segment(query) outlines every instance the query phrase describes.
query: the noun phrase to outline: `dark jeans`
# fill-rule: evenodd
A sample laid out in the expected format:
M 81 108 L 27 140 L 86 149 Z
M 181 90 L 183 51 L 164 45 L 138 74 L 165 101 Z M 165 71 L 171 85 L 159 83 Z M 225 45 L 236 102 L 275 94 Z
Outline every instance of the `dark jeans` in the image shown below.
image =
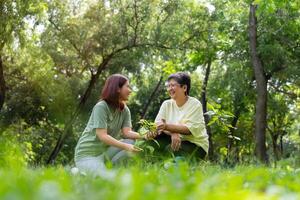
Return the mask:
M 176 156 L 181 156 L 189 160 L 198 160 L 196 161 L 202 160 L 205 158 L 206 154 L 202 147 L 198 146 L 195 144 L 188 141 L 181 141 L 181 145 L 179 150 L 177 151 L 172 151 L 171 148 L 171 136 L 163 133 L 159 135 L 154 139 L 159 143 L 159 148 L 158 145 L 153 141 L 148 141 L 150 145 L 154 147 L 155 149 L 155 154 L 164 154 L 162 155 L 170 154 L 171 152 Z

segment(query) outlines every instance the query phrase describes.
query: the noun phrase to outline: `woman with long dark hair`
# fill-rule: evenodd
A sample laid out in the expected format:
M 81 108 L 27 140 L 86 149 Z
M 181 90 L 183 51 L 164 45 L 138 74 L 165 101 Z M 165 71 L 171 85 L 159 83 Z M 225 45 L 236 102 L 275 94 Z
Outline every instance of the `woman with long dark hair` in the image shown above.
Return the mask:
M 86 172 L 90 172 L 101 175 L 101 170 L 105 170 L 104 159 L 106 158 L 110 159 L 113 163 L 120 161 L 127 157 L 127 153 L 141 151 L 133 145 L 135 139 L 140 139 L 141 137 L 137 132 L 132 131 L 131 116 L 130 111 L 125 103 L 127 101 L 131 91 L 128 78 L 119 74 L 114 74 L 107 79 L 102 92 L 100 101 L 94 106 L 87 125 L 80 138 L 75 149 L 75 163 L 77 168 L 81 171 Z M 121 139 L 122 136 L 127 139 Z

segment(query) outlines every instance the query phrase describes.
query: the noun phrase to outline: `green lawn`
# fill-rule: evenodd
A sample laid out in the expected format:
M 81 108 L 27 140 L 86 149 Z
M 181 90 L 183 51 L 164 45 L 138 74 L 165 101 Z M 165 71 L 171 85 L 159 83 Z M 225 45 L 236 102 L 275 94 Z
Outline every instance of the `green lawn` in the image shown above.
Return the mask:
M 238 166 L 234 168 L 224 168 L 204 162 L 197 165 L 188 165 L 185 161 L 167 166 L 159 163 L 153 164 L 148 164 L 144 163 L 139 165 L 135 164 L 131 166 L 115 168 L 116 173 L 115 178 L 95 178 L 78 174 L 74 175 L 66 167 L 44 168 L 31 169 L 22 167 L 14 169 L 10 168 L 4 168 L 0 169 L 0 199 L 62 199 L 167 199 L 274 199 L 300 199 L 300 169 L 286 165 L 274 167 L 250 166 Z

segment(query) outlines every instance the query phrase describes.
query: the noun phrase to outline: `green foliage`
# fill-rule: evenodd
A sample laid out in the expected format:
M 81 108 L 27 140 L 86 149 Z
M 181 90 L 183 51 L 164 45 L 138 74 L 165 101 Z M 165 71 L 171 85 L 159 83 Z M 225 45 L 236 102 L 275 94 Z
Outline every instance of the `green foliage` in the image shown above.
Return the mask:
M 25 18 L 36 17 L 36 19 L 41 18 L 44 12 L 47 8 L 46 4 L 42 1 L 32 0 L 23 0 L 19 1 L 13 0 L 8 1 L 0 1 L 0 28 L 1 26 L 0 33 L 1 37 L 0 38 L 0 55 L 2 55 L 4 48 L 10 46 L 14 42 L 17 37 L 18 39 L 18 45 L 23 46 L 26 40 L 26 36 L 25 29 L 26 29 L 24 21 Z
M 30 142 L 20 143 L 19 139 L 22 135 L 16 133 L 9 129 L 1 133 L 0 138 L 0 168 L 7 169 L 18 170 L 27 166 L 28 162 L 34 160 L 35 153 L 32 150 L 32 145 Z
M 212 102 L 207 104 L 208 108 L 209 111 L 206 113 L 204 114 L 210 116 L 210 120 L 208 124 L 209 126 L 215 123 L 216 124 L 225 132 L 229 132 L 229 128 L 233 128 L 228 121 L 230 119 L 234 117 L 235 116 L 231 113 L 227 111 L 221 110 L 221 105 L 217 103 Z

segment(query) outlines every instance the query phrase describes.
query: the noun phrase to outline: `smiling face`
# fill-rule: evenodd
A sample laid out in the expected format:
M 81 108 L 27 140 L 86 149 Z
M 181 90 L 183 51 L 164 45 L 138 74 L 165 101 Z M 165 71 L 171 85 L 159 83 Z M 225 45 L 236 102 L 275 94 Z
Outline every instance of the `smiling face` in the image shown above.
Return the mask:
M 175 100 L 179 98 L 184 97 L 186 96 L 186 92 L 187 88 L 186 85 L 183 85 L 183 86 L 179 84 L 176 80 L 172 79 L 168 81 L 166 85 L 167 89 L 168 92 L 171 98 Z
M 120 100 L 123 101 L 127 101 L 129 97 L 129 94 L 130 96 L 132 89 L 131 91 L 129 83 L 127 80 L 126 82 L 120 89 Z

